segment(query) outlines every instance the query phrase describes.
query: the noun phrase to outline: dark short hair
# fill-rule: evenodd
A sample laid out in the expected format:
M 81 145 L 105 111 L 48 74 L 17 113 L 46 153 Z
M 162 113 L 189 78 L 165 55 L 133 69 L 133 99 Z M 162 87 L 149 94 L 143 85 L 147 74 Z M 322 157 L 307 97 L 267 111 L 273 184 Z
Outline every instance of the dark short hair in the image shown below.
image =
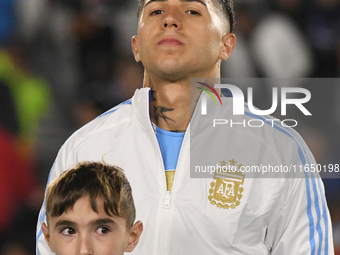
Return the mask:
M 230 25 L 230 32 L 232 33 L 234 29 L 235 23 L 235 16 L 233 0 L 213 0 L 215 3 L 217 8 L 224 14 Z M 145 0 L 138 0 L 137 19 L 139 20 L 141 13 L 144 7 Z
M 114 215 L 125 218 L 127 228 L 131 227 L 135 219 L 135 208 L 130 185 L 124 174 L 120 168 L 97 162 L 83 162 L 72 168 L 64 172 L 49 184 L 46 194 L 46 212 L 47 220 L 51 217 L 56 217 L 60 216 L 69 209 L 72 209 L 77 200 L 87 195 L 89 196 L 92 209 L 98 213 L 98 199 L 102 199 L 104 204 L 104 209 L 107 214 L 111 216 Z

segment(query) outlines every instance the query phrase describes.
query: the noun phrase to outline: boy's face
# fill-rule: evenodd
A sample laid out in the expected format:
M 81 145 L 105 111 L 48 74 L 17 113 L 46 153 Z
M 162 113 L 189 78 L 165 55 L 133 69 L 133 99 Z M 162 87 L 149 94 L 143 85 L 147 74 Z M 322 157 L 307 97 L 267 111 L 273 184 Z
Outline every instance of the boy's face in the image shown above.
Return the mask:
M 213 69 L 219 59 L 222 60 L 227 59 L 231 53 L 236 41 L 234 35 L 228 32 L 228 22 L 216 10 L 216 8 L 212 0 L 146 0 L 138 22 L 138 36 L 133 37 L 132 41 L 133 51 L 137 61 L 142 61 L 146 71 L 160 77 L 170 77 L 180 78 L 186 76 L 193 77 Z
M 132 251 L 137 244 L 138 240 L 143 228 L 141 222 L 138 222 L 129 229 L 126 226 L 126 219 L 114 215 L 109 217 L 104 210 L 103 201 L 98 201 L 98 213 L 92 210 L 88 196 L 84 196 L 75 203 L 72 209 L 65 212 L 60 216 L 56 217 L 51 217 L 48 222 L 49 228 L 43 222 L 42 227 L 46 240 L 50 247 L 52 252 L 54 252 L 58 255 L 89 254 L 112 255 L 121 255 L 126 251 Z

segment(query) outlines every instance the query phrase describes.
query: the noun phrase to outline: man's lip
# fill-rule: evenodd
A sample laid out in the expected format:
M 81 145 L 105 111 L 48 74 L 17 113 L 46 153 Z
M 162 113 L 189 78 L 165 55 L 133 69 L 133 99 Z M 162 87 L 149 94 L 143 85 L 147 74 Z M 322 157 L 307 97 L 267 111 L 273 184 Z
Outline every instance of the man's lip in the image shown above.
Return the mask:
M 174 37 L 166 37 L 162 39 L 161 39 L 158 44 L 161 45 L 183 45 L 183 43 L 181 41 Z

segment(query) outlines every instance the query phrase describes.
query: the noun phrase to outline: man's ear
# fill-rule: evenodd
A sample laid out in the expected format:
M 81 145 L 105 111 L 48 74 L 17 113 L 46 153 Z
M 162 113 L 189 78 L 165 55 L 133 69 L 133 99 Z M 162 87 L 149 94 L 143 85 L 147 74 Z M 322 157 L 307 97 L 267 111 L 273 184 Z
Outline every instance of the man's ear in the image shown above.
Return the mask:
M 138 243 L 140 237 L 143 230 L 143 225 L 141 221 L 138 221 L 130 228 L 129 233 L 129 241 L 125 249 L 126 252 L 130 252 L 134 250 L 134 249 Z
M 221 50 L 219 55 L 219 59 L 224 60 L 228 59 L 231 55 L 235 47 L 236 43 L 236 37 L 233 33 L 230 33 L 223 35 L 222 39 L 222 43 Z
M 49 229 L 47 225 L 43 222 L 42 221 L 41 228 L 42 226 L 42 231 L 44 235 L 46 241 L 52 252 L 56 252 L 55 251 L 52 244 L 50 238 L 51 240 L 50 236 Z
M 132 39 L 132 49 L 136 62 L 140 62 L 141 61 L 140 58 L 138 43 L 138 36 L 133 36 Z

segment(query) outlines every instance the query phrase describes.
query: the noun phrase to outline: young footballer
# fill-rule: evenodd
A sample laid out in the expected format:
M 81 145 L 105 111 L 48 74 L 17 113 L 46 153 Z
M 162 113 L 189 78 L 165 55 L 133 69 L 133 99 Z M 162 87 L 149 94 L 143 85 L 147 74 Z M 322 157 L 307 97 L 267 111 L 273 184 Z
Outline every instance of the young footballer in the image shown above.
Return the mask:
M 131 187 L 122 170 L 116 167 L 94 162 L 84 162 L 79 164 L 75 167 L 63 173 L 57 178 L 52 181 L 48 187 L 46 195 L 46 215 L 47 225 L 42 222 L 42 230 L 50 250 L 58 255 L 85 254 L 118 255 L 132 251 L 137 244 L 143 229 L 143 224 L 139 221 L 135 222 L 135 208 L 131 192 Z
M 282 255 L 290 254 L 299 255 L 313 254 L 332 255 L 333 251 L 331 223 L 325 198 L 323 184 L 317 173 L 304 174 L 299 172 L 288 178 L 282 173 L 273 178 L 253 178 L 252 174 L 239 172 L 245 166 L 302 166 L 316 163 L 305 143 L 294 130 L 267 122 L 260 128 L 238 126 L 233 128 L 213 127 L 209 118 L 200 117 L 202 100 L 199 89 L 195 89 L 194 97 L 190 97 L 190 78 L 220 78 L 221 61 L 229 59 L 237 41 L 232 31 L 234 25 L 233 0 L 140 0 L 138 11 L 138 34 L 132 38 L 132 48 L 136 61 L 142 62 L 144 69 L 144 88 L 137 90 L 131 99 L 106 112 L 73 134 L 61 148 L 51 171 L 51 181 L 71 165 L 84 160 L 99 160 L 105 155 L 107 161 L 123 168 L 133 190 L 133 195 L 137 210 L 137 217 L 142 220 L 145 228 L 139 244 L 132 253 L 140 255 L 185 255 L 189 254 Z M 207 100 L 208 116 L 234 117 L 238 123 L 261 120 L 261 116 L 253 115 L 246 106 L 244 115 L 232 116 L 233 98 L 229 98 L 219 107 L 215 106 L 212 100 Z M 201 178 L 191 178 L 190 161 L 192 155 L 197 156 L 207 166 L 220 165 L 233 167 L 238 171 L 205 176 Z M 38 253 L 46 255 L 46 244 L 38 223 L 37 240 Z M 200 144 L 191 144 L 193 134 L 200 138 Z M 44 206 L 40 212 L 39 222 L 45 221 Z

